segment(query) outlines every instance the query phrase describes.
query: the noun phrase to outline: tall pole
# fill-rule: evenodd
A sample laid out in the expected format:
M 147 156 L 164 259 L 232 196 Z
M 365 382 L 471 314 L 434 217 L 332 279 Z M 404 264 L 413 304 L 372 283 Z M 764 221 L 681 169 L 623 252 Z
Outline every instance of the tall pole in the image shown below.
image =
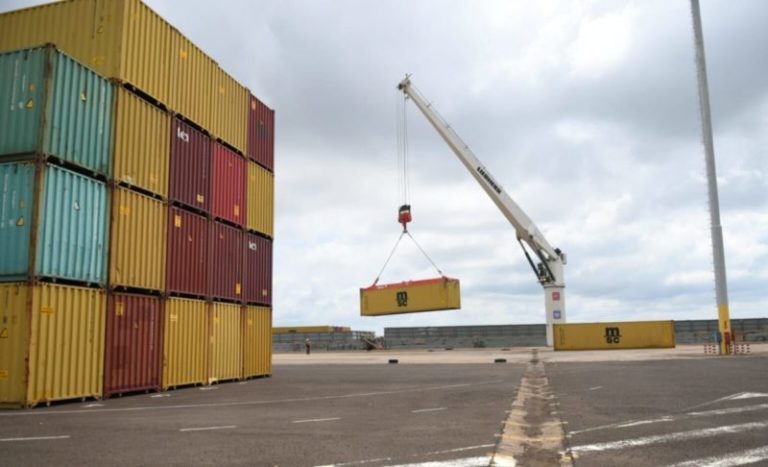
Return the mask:
M 696 56 L 700 108 L 702 128 L 702 137 L 705 153 L 711 226 L 711 234 L 714 266 L 719 328 L 721 338 L 720 347 L 720 354 L 729 354 L 728 341 L 732 338 L 729 312 L 722 229 L 720 219 L 718 189 L 717 183 L 708 86 L 699 0 L 691 0 Z

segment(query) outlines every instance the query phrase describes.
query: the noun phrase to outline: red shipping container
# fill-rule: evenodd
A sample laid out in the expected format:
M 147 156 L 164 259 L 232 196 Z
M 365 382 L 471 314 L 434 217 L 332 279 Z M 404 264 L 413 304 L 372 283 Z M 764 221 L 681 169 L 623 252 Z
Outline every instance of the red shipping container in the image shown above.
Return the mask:
M 211 294 L 214 298 L 226 300 L 242 301 L 242 277 L 243 261 L 242 257 L 243 237 L 242 230 L 214 221 L 211 225 L 211 246 L 210 255 L 212 264 L 210 268 L 211 278 Z
M 211 159 L 212 143 L 208 136 L 175 117 L 171 126 L 170 191 L 170 200 L 201 211 L 206 213 L 210 213 Z
M 252 95 L 249 96 L 248 120 L 247 149 L 248 156 L 256 162 L 271 171 L 274 171 L 274 110 L 270 109 L 258 99 Z
M 213 182 L 211 195 L 212 199 L 212 213 L 215 218 L 225 220 L 243 226 L 245 217 L 245 186 L 247 166 L 246 160 L 233 151 L 217 142 L 213 142 Z
M 190 212 L 171 206 L 168 217 L 168 231 L 166 277 L 166 288 L 168 293 L 189 295 L 203 298 L 209 296 L 208 277 L 209 252 L 210 244 L 209 221 L 205 218 Z
M 155 296 L 116 293 L 109 295 L 106 325 L 104 372 L 104 396 L 144 390 L 159 390 L 161 386 L 163 318 L 160 298 Z
M 253 234 L 247 233 L 245 236 L 243 257 L 244 261 L 243 294 L 243 298 L 247 303 L 252 304 L 271 305 L 272 301 L 272 240 Z

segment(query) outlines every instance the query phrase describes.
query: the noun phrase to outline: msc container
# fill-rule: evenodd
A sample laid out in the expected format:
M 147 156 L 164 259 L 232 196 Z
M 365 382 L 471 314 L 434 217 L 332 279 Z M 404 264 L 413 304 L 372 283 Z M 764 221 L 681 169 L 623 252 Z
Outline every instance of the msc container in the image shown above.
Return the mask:
M 210 130 L 214 136 L 221 139 L 245 155 L 247 148 L 247 137 L 249 94 L 247 89 L 239 83 L 222 69 L 217 66 L 213 76 L 214 90 L 212 107 L 214 116 Z
M 246 225 L 247 229 L 264 234 L 270 237 L 274 237 L 274 175 L 255 163 L 248 161 L 248 168 L 247 191 L 247 210 Z
M 220 303 L 214 302 L 211 306 L 211 360 L 208 378 L 209 384 L 215 382 L 242 378 L 243 364 L 242 330 L 241 319 L 241 306 L 236 304 Z
M 208 271 L 208 257 L 210 238 L 210 230 L 209 221 L 203 217 L 181 209 L 170 207 L 168 220 L 167 271 L 166 291 L 171 294 L 183 294 L 206 298 L 209 294 L 208 285 L 209 276 Z
M 217 93 L 214 81 L 214 75 L 218 67 L 215 61 L 208 56 L 187 38 L 177 31 L 173 30 L 172 39 L 170 85 L 171 109 L 198 125 L 212 131 L 214 114 L 213 109 L 214 97 Z
M 244 204 L 245 198 L 245 191 L 244 186 L 245 182 L 246 160 L 233 151 L 218 143 L 213 143 L 212 186 L 211 192 L 212 204 L 212 213 L 215 218 L 222 219 L 241 226 L 244 224 L 245 208 Z
M 555 324 L 553 329 L 554 337 L 554 350 L 597 350 L 620 349 L 649 348 L 675 348 L 675 340 L 674 321 L 647 321 L 643 322 L 584 323 Z
M 374 316 L 416 312 L 460 309 L 460 286 L 458 280 L 445 277 L 439 278 L 382 285 L 375 285 L 368 288 L 360 289 L 361 316 Z
M 269 170 L 274 172 L 274 110 L 270 109 L 258 99 L 251 94 L 249 98 L 248 117 L 247 156 Z
M 104 398 L 116 394 L 146 390 L 156 390 L 160 389 L 161 371 L 162 317 L 161 298 L 145 295 L 123 294 L 115 293 L 108 298 L 104 366 Z
M 168 194 L 168 173 L 170 153 L 170 141 L 168 137 L 170 129 L 170 119 L 169 114 L 144 100 L 123 87 L 117 87 L 117 93 L 115 131 L 114 176 L 116 182 L 151 192 L 165 198 Z
M 166 22 L 139 0 L 70 0 L 14 11 L 0 15 L 0 50 L 10 50 L 52 43 L 104 76 L 129 83 L 156 99 L 173 107 L 169 93 L 172 58 L 172 38 L 177 32 Z
M 268 239 L 252 234 L 245 233 L 243 256 L 244 262 L 242 295 L 245 302 L 255 304 L 271 305 L 272 301 L 272 241 Z
M 243 336 L 242 340 L 243 348 L 243 377 L 248 378 L 258 376 L 272 375 L 272 311 L 269 307 L 247 306 L 243 308 Z
M 107 225 L 107 186 L 101 182 L 62 168 L 42 163 L 28 162 L 0 163 L 0 259 L 0 281 L 21 281 L 31 278 L 47 277 L 100 285 L 104 285 L 106 277 Z
M 0 289 L 0 406 L 31 407 L 40 403 L 69 399 L 100 398 L 102 393 L 102 380 L 104 340 L 105 295 L 102 290 L 49 284 L 31 286 L 24 284 L 1 284 Z
M 211 264 L 210 271 L 211 295 L 215 298 L 226 300 L 240 301 L 242 296 L 243 241 L 243 231 L 218 222 L 212 221 L 210 228 L 211 241 L 210 254 Z
M 175 117 L 171 127 L 171 137 L 170 200 L 205 213 L 210 213 L 211 154 L 211 141 L 208 136 Z
M 108 177 L 111 173 L 111 161 L 113 89 L 109 82 L 51 46 L 42 47 L 0 54 L 0 125 L 0 156 L 35 154 L 39 156 L 52 156 L 68 163 Z M 6 36 L 7 32 L 0 20 L 1 36 Z
M 168 298 L 165 303 L 164 312 L 165 316 L 163 350 L 163 369 L 162 386 L 164 390 L 169 388 L 193 384 L 202 384 L 206 382 L 208 362 L 211 344 L 210 339 L 208 317 L 208 306 L 205 301 L 177 298 Z
M 123 187 L 116 187 L 113 191 L 113 200 L 111 232 L 112 236 L 110 255 L 110 288 L 133 288 L 162 291 L 165 285 L 166 236 L 167 210 L 163 202 Z

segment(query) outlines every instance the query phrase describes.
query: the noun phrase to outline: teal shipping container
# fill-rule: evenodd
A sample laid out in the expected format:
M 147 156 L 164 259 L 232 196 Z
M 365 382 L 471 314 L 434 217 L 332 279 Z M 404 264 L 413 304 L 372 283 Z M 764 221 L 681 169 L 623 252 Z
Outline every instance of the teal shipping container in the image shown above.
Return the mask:
M 33 155 L 53 157 L 107 177 L 111 176 L 112 129 L 113 121 L 114 94 L 112 84 L 108 81 L 51 46 L 45 46 L 0 54 L 0 149 L 0 159 L 12 156 L 17 159 Z
M 0 281 L 5 282 L 47 277 L 98 285 L 104 285 L 106 281 L 108 194 L 106 184 L 63 168 L 38 162 L 0 163 Z

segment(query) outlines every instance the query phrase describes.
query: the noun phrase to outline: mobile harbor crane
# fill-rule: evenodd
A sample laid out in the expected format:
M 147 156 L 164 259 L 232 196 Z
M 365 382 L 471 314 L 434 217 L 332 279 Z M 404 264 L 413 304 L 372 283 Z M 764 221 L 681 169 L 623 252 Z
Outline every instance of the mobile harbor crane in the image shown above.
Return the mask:
M 414 103 L 467 169 L 515 229 L 518 241 L 539 282 L 543 286 L 545 295 L 546 341 L 548 346 L 553 346 L 553 323 L 565 323 L 564 265 L 566 264 L 566 255 L 560 249 L 552 247 L 533 222 L 506 192 L 458 135 L 439 115 L 412 85 L 409 74 L 398 84 L 398 89 L 404 93 L 405 97 Z M 536 264 L 529 251 L 529 248 L 538 260 Z

